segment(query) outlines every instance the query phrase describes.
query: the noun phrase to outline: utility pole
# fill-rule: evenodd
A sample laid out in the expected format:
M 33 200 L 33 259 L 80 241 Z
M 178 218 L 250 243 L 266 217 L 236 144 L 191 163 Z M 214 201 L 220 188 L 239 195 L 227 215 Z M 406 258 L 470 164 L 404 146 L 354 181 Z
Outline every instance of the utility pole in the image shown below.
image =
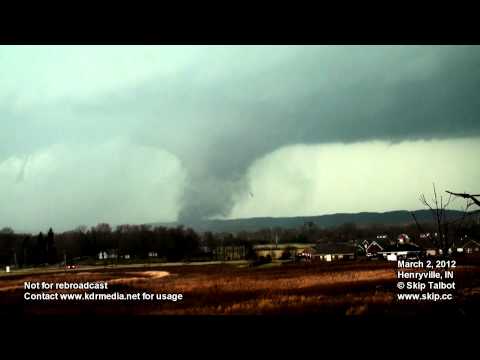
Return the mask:
M 273 260 L 274 257 L 274 252 L 273 248 L 274 240 L 273 233 L 273 229 L 274 228 L 270 227 L 270 240 L 271 244 L 270 249 L 271 249 L 270 251 L 270 255 Z

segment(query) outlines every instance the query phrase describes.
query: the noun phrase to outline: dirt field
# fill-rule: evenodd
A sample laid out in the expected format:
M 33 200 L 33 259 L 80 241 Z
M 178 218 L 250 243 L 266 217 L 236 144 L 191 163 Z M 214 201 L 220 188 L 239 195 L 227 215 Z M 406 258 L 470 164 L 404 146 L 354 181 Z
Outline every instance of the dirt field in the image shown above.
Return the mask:
M 108 269 L 100 268 L 69 272 L 22 274 L 0 277 L 0 315 L 5 314 L 16 316 L 39 314 L 166 315 L 192 315 L 315 314 L 341 316 L 409 315 L 428 314 L 439 312 L 463 316 L 478 315 L 480 300 L 480 267 L 476 265 L 461 265 L 455 271 L 456 288 L 454 301 L 447 303 L 400 303 L 395 299 L 396 289 L 395 264 L 379 262 L 352 262 L 337 264 L 286 264 L 261 268 L 253 268 L 237 264 L 213 264 L 209 265 L 133 267 Z M 176 301 L 155 300 L 149 301 L 81 300 L 70 300 L 30 301 L 24 300 L 24 281 L 57 283 L 64 282 L 76 283 L 102 281 L 108 283 L 108 290 L 99 291 L 105 293 L 126 293 L 182 294 L 184 299 Z M 83 293 L 82 290 L 71 290 L 64 293 Z

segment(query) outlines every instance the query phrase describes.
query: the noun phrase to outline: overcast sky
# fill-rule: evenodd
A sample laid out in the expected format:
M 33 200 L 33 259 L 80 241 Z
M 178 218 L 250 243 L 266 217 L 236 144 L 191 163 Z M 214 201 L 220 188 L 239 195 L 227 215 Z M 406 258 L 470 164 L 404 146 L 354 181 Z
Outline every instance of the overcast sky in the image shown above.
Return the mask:
M 61 230 L 104 222 L 114 224 L 182 220 L 212 217 L 297 216 L 340 212 L 383 211 L 420 208 L 419 192 L 430 193 L 432 181 L 442 190 L 480 192 L 480 46 L 0 46 L 0 226 L 10 226 L 19 231 Z

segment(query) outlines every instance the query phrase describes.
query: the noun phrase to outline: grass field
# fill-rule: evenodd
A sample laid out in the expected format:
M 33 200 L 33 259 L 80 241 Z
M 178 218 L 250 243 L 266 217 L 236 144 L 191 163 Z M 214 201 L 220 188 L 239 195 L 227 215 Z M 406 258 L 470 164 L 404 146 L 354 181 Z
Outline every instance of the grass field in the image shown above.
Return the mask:
M 395 299 L 396 287 L 395 264 L 380 262 L 352 262 L 341 263 L 303 264 L 282 264 L 256 268 L 248 267 L 244 262 L 199 264 L 133 265 L 112 268 L 92 267 L 66 272 L 53 269 L 44 272 L 38 271 L 11 274 L 0 278 L 0 314 L 18 315 L 41 314 L 167 315 L 221 315 L 284 314 L 316 314 L 341 316 L 410 315 L 415 316 L 420 313 L 434 313 L 438 311 L 464 315 L 477 314 L 480 302 L 480 267 L 476 265 L 460 265 L 455 271 L 455 280 L 457 284 L 454 301 L 447 303 L 400 303 Z M 25 281 L 42 282 L 81 282 L 108 281 L 108 290 L 101 292 L 120 293 L 182 293 L 184 298 L 180 301 L 60 301 L 27 301 L 23 299 L 24 292 L 23 285 Z

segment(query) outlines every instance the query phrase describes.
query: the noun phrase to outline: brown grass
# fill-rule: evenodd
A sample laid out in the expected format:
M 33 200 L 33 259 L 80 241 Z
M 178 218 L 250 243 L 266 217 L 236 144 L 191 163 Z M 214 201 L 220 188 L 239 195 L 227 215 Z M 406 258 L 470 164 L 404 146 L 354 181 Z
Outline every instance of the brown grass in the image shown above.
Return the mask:
M 23 276 L 0 280 L 0 311 L 16 311 L 29 314 L 120 314 L 195 315 L 290 314 L 314 313 L 359 316 L 389 312 L 401 312 L 410 307 L 395 303 L 395 269 L 392 264 L 351 262 L 339 264 L 301 265 L 286 265 L 262 269 L 252 268 L 241 268 L 229 265 L 173 266 L 147 271 L 143 269 L 101 269 L 94 271 Z M 23 281 L 76 282 L 107 281 L 111 292 L 183 293 L 183 301 L 171 302 L 159 301 L 127 303 L 123 302 L 39 303 L 23 301 Z M 478 304 L 479 292 L 479 266 L 458 268 L 456 277 L 459 285 L 458 300 L 461 304 L 474 300 L 474 305 Z M 426 307 L 416 306 L 413 312 Z

